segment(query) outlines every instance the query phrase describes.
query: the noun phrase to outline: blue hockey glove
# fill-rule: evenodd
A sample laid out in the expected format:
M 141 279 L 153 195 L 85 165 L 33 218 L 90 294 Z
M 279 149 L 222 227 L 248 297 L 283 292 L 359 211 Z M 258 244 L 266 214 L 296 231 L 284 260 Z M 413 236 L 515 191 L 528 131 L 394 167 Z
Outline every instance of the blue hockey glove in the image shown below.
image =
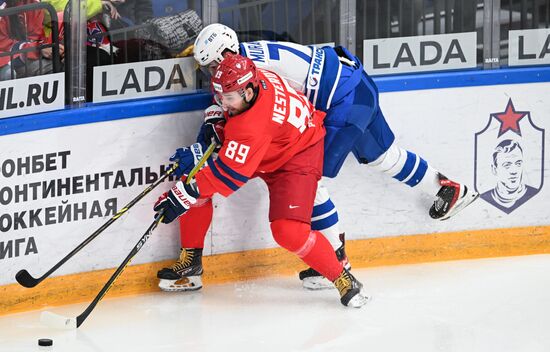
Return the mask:
M 225 126 L 225 120 L 223 120 L 212 124 L 208 123 L 205 123 L 204 128 L 204 137 L 207 142 L 212 143 L 216 143 L 216 147 L 213 151 L 218 152 L 221 148 L 225 138 L 225 134 L 224 130 Z
M 184 175 L 188 175 L 189 173 L 200 160 L 204 154 L 204 151 L 208 148 L 203 144 L 199 143 L 195 143 L 188 147 L 180 148 L 177 149 L 174 155 L 171 156 L 169 160 L 173 162 L 177 162 L 178 166 L 174 173 L 178 179 Z M 207 162 L 206 161 L 202 167 L 207 166 Z
M 196 203 L 199 196 L 198 190 L 194 183 L 190 184 L 183 183 L 182 181 L 178 181 L 172 188 L 170 191 L 164 193 L 157 201 L 154 206 L 154 211 L 158 212 L 162 210 L 164 217 L 162 221 L 163 223 L 168 224 L 186 212 L 192 205 Z

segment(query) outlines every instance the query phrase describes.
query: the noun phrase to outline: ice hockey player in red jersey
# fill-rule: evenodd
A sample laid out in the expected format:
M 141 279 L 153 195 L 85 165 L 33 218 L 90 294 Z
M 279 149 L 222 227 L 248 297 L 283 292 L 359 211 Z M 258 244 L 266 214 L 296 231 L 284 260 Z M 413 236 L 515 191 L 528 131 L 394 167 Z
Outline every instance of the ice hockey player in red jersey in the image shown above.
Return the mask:
M 367 302 L 367 297 L 361 291 L 363 285 L 348 272 L 338 260 L 329 242 L 320 232 L 310 230 L 311 214 L 318 181 L 321 177 L 323 164 L 324 112 L 316 111 L 304 95 L 297 92 L 275 73 L 265 70 L 258 70 L 250 59 L 237 55 L 231 55 L 223 60 L 212 77 L 212 88 L 225 112 L 225 137 L 216 160 L 210 159 L 205 167 L 196 174 L 195 181 L 187 185 L 179 180 L 172 189 L 159 198 L 154 207 L 155 211 L 163 211 L 165 222 L 171 222 L 184 213 L 201 198 L 209 198 L 216 192 L 226 197 L 237 190 L 252 177 L 261 177 L 267 185 L 270 197 L 269 222 L 274 240 L 282 247 L 295 254 L 311 267 L 333 282 L 340 294 L 341 303 L 346 306 L 359 307 Z M 200 259 L 202 248 L 188 248 L 182 250 L 182 265 L 187 278 L 203 274 Z

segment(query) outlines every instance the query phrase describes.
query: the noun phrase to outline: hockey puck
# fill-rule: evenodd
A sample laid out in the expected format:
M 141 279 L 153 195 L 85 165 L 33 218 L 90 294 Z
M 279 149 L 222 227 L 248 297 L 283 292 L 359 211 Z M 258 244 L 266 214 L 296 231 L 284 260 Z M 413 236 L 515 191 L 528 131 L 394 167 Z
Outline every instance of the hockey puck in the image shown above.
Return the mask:
M 43 338 L 38 340 L 38 345 L 41 346 L 52 346 L 53 344 L 53 340 L 51 339 Z

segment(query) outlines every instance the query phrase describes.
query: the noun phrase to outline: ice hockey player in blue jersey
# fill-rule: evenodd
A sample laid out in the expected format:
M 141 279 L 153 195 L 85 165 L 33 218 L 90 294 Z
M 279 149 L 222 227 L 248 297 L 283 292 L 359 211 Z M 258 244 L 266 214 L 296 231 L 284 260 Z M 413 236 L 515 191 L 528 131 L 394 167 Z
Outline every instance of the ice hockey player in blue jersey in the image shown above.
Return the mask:
M 364 70 L 360 60 L 342 46 L 317 48 L 288 42 L 260 41 L 239 43 L 236 33 L 230 28 L 221 24 L 211 24 L 202 30 L 195 41 L 194 56 L 200 66 L 212 73 L 227 52 L 238 53 L 252 59 L 257 67 L 271 70 L 284 78 L 295 89 L 304 92 L 316 108 L 326 112 L 325 125 L 326 129 L 323 176 L 336 177 L 347 155 L 351 152 L 359 163 L 385 174 L 404 184 L 426 193 L 435 199 L 428 212 L 433 219 L 444 220 L 454 215 L 474 201 L 479 196 L 473 189 L 451 180 L 435 169 L 422 157 L 397 145 L 395 138 L 380 108 L 378 89 L 373 81 Z M 325 187 L 320 185 L 312 216 L 312 229 L 322 231 L 332 242 L 340 259 L 346 260 L 343 245 L 343 237 L 338 228 L 338 215 Z M 318 281 L 320 275 L 311 269 L 301 271 L 300 276 L 306 288 L 324 288 Z

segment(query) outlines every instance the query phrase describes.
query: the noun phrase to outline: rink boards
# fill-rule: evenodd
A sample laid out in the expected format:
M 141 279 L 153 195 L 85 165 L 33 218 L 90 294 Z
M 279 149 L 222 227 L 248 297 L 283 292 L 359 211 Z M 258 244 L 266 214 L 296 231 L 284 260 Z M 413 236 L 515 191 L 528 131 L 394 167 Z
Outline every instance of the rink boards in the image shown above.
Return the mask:
M 426 214 L 432 199 L 349 158 L 339 176 L 326 182 L 349 240 L 348 250 L 354 267 L 440 260 L 543 253 L 550 251 L 550 218 L 547 206 L 550 196 L 548 188 L 548 145 L 546 131 L 550 126 L 550 82 L 502 85 L 389 92 L 381 94 L 381 106 L 400 146 L 418 154 L 446 175 L 474 187 L 488 197 L 475 202 L 456 217 L 444 222 L 434 221 Z M 138 194 L 168 165 L 167 159 L 176 148 L 193 142 L 208 99 L 204 97 L 188 105 L 183 97 L 170 108 L 163 107 L 162 99 L 155 100 L 158 110 L 147 107 L 135 108 L 135 103 L 117 103 L 87 115 L 75 109 L 74 120 L 57 120 L 46 114 L 37 131 L 23 123 L 0 137 L 0 261 L 2 268 L 0 275 L 0 314 L 89 299 L 95 295 L 112 271 L 107 269 L 117 267 L 152 221 L 152 205 L 159 195 L 170 187 L 171 181 L 162 184 L 59 270 L 54 278 L 47 280 L 35 289 L 25 289 L 14 283 L 15 272 L 24 268 L 37 277 L 56 263 Z M 290 274 L 302 268 L 300 262 L 277 247 L 270 235 L 267 217 L 268 195 L 262 181 L 252 180 L 230 198 L 215 197 L 214 219 L 205 245 L 205 282 L 219 282 L 269 275 L 275 273 Z M 180 249 L 177 224 L 160 226 L 114 287 L 111 296 L 156 290 L 156 271 L 176 257 Z M 505 171 L 491 165 L 495 152 L 505 140 L 521 145 L 522 161 L 514 160 Z M 488 196 L 497 184 L 517 184 L 519 178 L 527 190 L 520 199 L 493 200 Z

